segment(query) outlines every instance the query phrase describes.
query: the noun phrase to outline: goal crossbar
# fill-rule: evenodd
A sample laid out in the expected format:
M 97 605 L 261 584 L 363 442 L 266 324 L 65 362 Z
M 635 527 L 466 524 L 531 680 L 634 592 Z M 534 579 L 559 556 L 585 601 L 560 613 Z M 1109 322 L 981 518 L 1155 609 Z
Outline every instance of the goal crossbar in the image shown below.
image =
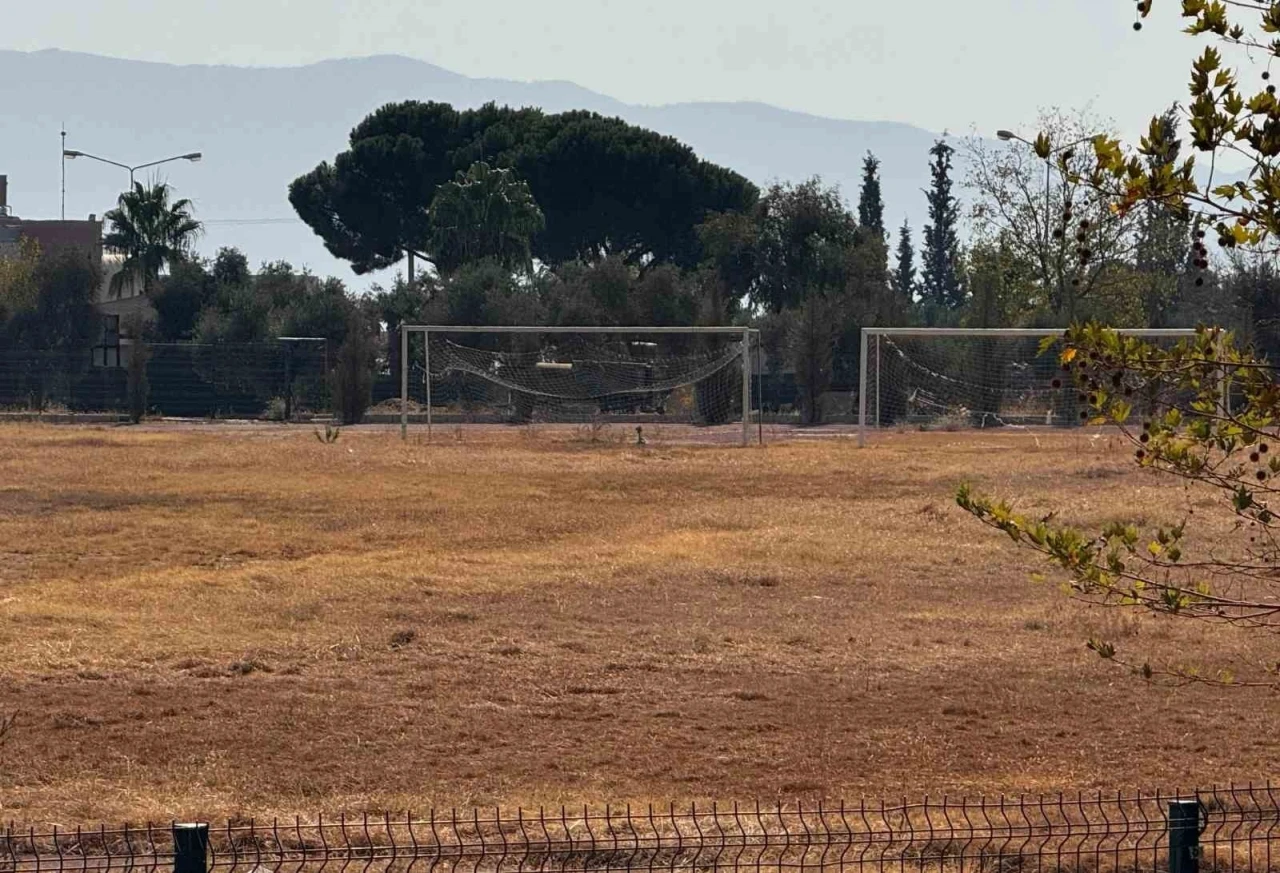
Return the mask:
M 485 326 L 419 325 L 402 325 L 402 330 L 409 332 L 466 333 L 583 334 L 664 334 L 685 335 L 689 334 L 758 335 L 760 331 L 755 328 L 728 326 L 652 327 L 634 326 L 559 326 L 550 327 L 500 326 Z
M 876 391 L 880 392 L 880 339 L 898 337 L 961 337 L 984 338 L 1040 338 L 1063 336 L 1063 328 L 931 328 L 909 327 L 863 327 L 861 331 L 859 362 L 859 420 L 858 444 L 865 447 L 868 422 L 868 378 L 873 365 L 876 376 Z M 1197 330 L 1192 328 L 1115 328 L 1115 332 L 1122 335 L 1155 338 L 1179 338 L 1196 336 Z M 875 363 L 870 362 L 870 353 L 873 342 L 875 347 Z
M 743 326 L 614 326 L 598 325 L 576 326 L 502 326 L 401 324 L 400 331 L 401 438 L 407 440 L 409 412 L 409 336 L 414 333 L 424 334 L 424 363 L 426 399 L 425 407 L 427 434 L 430 439 L 432 424 L 430 345 L 429 336 L 433 333 L 463 334 L 638 335 L 715 335 L 740 337 L 742 366 L 742 445 L 750 445 L 751 395 L 752 387 L 751 342 L 759 343 L 760 329 Z

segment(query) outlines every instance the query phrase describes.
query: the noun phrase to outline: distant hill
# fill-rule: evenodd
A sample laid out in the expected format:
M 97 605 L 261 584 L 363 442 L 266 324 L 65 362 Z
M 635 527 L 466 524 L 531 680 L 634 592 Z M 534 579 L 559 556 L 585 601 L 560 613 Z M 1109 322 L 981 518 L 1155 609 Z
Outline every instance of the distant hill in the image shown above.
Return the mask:
M 206 154 L 202 164 L 172 163 L 162 170 L 179 194 L 194 199 L 198 216 L 210 222 L 200 248 L 211 255 L 220 245 L 239 245 L 254 262 L 282 258 L 363 287 L 369 282 L 329 255 L 308 227 L 295 219 L 285 190 L 292 179 L 343 149 L 351 128 L 380 104 L 403 99 L 438 100 L 466 109 L 489 101 L 516 106 L 538 106 L 553 112 L 581 108 L 620 118 L 681 139 L 707 159 L 731 167 L 764 186 L 774 180 L 797 181 L 816 174 L 840 185 L 849 201 L 856 201 L 861 159 L 869 148 L 881 159 L 887 221 L 894 230 L 907 215 L 919 237 L 926 210 L 922 189 L 928 184 L 928 150 L 937 134 L 904 124 L 822 118 L 755 103 L 690 103 L 661 106 L 632 106 L 566 82 L 523 82 L 465 77 L 420 61 L 393 56 L 327 61 L 299 68 L 177 66 L 51 50 L 35 52 L 0 51 L 0 173 L 9 174 L 9 202 L 18 215 L 34 218 L 57 217 L 59 210 L 59 131 L 65 122 L 68 147 L 135 164 L 197 149 Z M 124 171 L 84 159 L 67 163 L 67 216 L 102 215 L 128 181 Z

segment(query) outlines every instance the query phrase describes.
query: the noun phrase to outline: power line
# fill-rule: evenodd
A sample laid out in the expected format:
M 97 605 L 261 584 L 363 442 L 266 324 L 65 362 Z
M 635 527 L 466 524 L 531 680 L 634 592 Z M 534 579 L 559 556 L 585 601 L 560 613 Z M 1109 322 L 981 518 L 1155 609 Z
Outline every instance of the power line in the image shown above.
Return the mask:
M 261 225 L 302 223 L 301 218 L 239 218 L 217 219 L 205 219 L 201 222 L 206 225 Z

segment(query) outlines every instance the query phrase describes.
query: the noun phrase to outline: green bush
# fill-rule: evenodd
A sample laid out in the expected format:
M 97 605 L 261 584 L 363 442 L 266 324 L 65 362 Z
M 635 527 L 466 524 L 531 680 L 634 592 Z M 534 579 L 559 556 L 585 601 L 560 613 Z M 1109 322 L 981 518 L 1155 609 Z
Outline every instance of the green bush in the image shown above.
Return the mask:
M 357 318 L 353 318 L 345 340 L 338 350 L 336 366 L 333 376 L 333 389 L 336 410 L 342 424 L 356 424 L 361 421 L 371 402 L 376 351 L 374 340 L 365 324 Z

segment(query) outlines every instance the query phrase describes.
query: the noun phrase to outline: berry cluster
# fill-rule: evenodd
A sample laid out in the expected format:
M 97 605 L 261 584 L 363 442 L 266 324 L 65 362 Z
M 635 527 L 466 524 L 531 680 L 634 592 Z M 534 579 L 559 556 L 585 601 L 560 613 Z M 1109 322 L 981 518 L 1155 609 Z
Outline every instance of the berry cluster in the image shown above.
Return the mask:
M 1087 407 L 1097 407 L 1101 401 L 1099 393 L 1102 389 L 1104 380 L 1109 382 L 1110 388 L 1121 393 L 1127 397 L 1132 395 L 1133 387 L 1126 383 L 1119 361 L 1111 354 L 1100 354 L 1090 350 L 1078 358 L 1062 363 L 1062 369 L 1077 390 L 1077 402 Z M 1064 388 L 1064 377 L 1055 377 L 1051 382 L 1051 386 L 1055 391 Z M 1079 412 L 1080 421 L 1087 421 L 1089 414 L 1088 408 L 1082 408 Z M 1109 377 L 1106 371 L 1111 371 Z
M 1192 246 L 1193 252 L 1193 266 L 1202 274 L 1208 267 L 1208 251 L 1203 241 L 1205 237 L 1205 231 L 1198 229 L 1194 233 L 1195 238 Z M 1195 284 L 1198 288 L 1204 285 L 1205 280 L 1203 275 L 1197 275 L 1195 279 Z

